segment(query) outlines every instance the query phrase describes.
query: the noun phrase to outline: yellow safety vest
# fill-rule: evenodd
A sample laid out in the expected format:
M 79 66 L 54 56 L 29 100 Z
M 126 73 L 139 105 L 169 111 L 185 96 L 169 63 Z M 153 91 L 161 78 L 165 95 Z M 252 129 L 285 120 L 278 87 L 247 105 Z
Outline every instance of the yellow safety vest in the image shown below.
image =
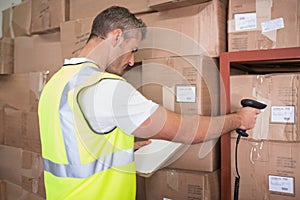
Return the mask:
M 42 154 L 44 166 L 44 177 L 47 200 L 71 199 L 80 200 L 90 200 L 94 199 L 105 200 L 131 200 L 135 199 L 136 194 L 136 179 L 133 150 L 134 142 L 134 137 L 123 132 L 120 128 L 116 127 L 111 131 L 106 133 L 97 133 L 92 129 L 81 111 L 78 101 L 78 94 L 83 89 L 99 82 L 104 79 L 123 79 L 119 76 L 101 71 L 96 64 L 89 62 L 84 62 L 76 65 L 67 65 L 54 75 L 44 88 L 40 97 L 38 110 L 42 148 Z

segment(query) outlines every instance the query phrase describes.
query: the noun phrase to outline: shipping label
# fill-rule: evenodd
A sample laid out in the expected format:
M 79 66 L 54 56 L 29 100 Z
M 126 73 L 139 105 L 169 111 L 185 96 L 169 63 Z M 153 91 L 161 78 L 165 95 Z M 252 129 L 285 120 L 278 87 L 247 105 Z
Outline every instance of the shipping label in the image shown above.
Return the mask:
M 280 193 L 290 195 L 294 195 L 294 177 L 287 177 L 283 176 L 269 175 L 268 178 L 269 191 L 272 192 L 276 193 Z
M 293 106 L 272 106 L 271 109 L 271 122 L 276 123 L 294 123 L 295 121 L 295 107 Z
M 238 31 L 244 31 L 256 29 L 257 27 L 256 13 L 245 13 L 241 14 L 236 14 L 234 15 L 235 25 L 235 30 Z

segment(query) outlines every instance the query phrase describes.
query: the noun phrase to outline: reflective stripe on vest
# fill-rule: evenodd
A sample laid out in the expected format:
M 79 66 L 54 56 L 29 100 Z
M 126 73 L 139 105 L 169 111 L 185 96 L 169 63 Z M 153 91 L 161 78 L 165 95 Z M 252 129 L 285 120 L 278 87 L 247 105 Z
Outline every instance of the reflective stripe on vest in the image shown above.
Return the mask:
M 76 137 L 73 115 L 68 103 L 68 95 L 70 91 L 77 87 L 82 85 L 86 79 L 90 77 L 94 73 L 99 73 L 99 69 L 92 67 L 84 67 L 77 73 L 76 73 L 66 85 L 63 91 L 60 102 L 59 111 L 62 130 L 66 153 L 68 161 L 68 164 L 62 164 L 53 162 L 43 157 L 44 170 L 49 172 L 54 175 L 58 177 L 79 178 L 86 178 L 94 174 L 111 168 L 129 164 L 133 162 L 133 153 L 133 149 L 131 149 L 116 151 L 108 155 L 101 156 L 93 162 L 86 164 L 81 164 L 79 150 Z

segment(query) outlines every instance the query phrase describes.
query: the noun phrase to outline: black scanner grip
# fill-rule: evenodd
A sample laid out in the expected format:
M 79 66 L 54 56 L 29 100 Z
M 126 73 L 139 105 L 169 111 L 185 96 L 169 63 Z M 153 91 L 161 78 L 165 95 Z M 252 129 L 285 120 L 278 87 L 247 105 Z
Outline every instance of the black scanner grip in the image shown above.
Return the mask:
M 266 108 L 267 105 L 257 101 L 250 99 L 244 99 L 242 100 L 241 101 L 241 105 L 244 107 L 251 107 L 259 109 L 263 109 Z M 245 130 L 240 129 L 236 129 L 236 131 L 240 136 L 244 137 L 248 137 L 248 135 Z

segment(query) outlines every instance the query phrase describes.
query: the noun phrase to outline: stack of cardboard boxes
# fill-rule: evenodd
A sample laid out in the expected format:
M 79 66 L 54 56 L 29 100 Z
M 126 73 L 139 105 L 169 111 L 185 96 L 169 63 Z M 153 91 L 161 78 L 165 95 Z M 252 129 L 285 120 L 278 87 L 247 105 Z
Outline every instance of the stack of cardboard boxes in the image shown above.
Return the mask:
M 151 7 L 160 11 L 142 17 L 151 28 L 148 33 L 153 37 L 141 45 L 152 49 L 142 59 L 142 83 L 141 91 L 146 97 L 175 112 L 183 114 L 219 115 L 219 82 L 218 61 L 219 53 L 226 51 L 226 31 L 225 27 L 226 19 L 226 4 L 218 0 L 204 1 L 196 3 L 192 1 L 150 1 Z M 218 139 L 214 139 L 203 143 L 173 147 L 175 150 L 165 157 L 161 163 L 151 171 L 146 171 L 146 175 L 141 168 L 140 176 L 145 176 L 145 199 L 149 200 L 162 199 L 220 199 L 220 151 Z M 147 162 L 147 156 L 152 157 L 145 152 L 141 150 L 141 157 L 136 157 L 137 162 Z M 149 154 L 153 151 L 158 163 L 160 158 L 158 149 L 150 149 Z M 198 124 L 196 122 L 193 130 L 197 129 Z M 182 6 L 184 2 L 189 6 Z M 152 160 L 147 165 L 153 164 Z M 166 149 L 171 150 L 168 145 Z
M 256 125 L 254 129 L 247 132 L 249 137 L 241 139 L 238 152 L 238 165 L 241 178 L 239 195 L 240 199 L 254 200 L 259 199 L 299 199 L 299 167 L 300 157 L 298 153 L 300 146 L 300 134 L 299 130 L 300 126 L 299 115 L 300 96 L 299 89 L 300 74 L 296 73 L 267 73 L 269 74 L 235 75 L 230 76 L 230 87 L 231 111 L 235 111 L 243 98 L 251 98 L 266 103 L 268 106 L 258 117 Z M 256 0 L 245 1 L 233 0 L 229 0 L 228 29 L 228 51 L 255 50 L 294 47 L 300 47 L 300 2 L 296 0 L 287 1 L 275 0 L 268 0 L 264 1 Z M 232 167 L 231 171 L 232 183 L 232 187 L 236 176 L 234 155 L 236 144 L 237 133 L 232 133 L 231 137 Z
M 0 166 L 1 192 L 1 196 L 6 199 L 45 199 L 45 190 L 43 180 L 43 169 L 37 112 L 38 97 L 45 82 L 49 79 L 50 75 L 59 69 L 63 62 L 61 48 L 59 27 L 60 23 L 67 20 L 66 8 L 68 7 L 68 3 L 64 0 L 56 1 L 40 1 L 26 0 L 17 5 L 3 11 L 3 21 L 2 28 L 3 36 L 1 39 L 1 68 L 0 83 L 1 125 L 0 156 L 1 162 Z

